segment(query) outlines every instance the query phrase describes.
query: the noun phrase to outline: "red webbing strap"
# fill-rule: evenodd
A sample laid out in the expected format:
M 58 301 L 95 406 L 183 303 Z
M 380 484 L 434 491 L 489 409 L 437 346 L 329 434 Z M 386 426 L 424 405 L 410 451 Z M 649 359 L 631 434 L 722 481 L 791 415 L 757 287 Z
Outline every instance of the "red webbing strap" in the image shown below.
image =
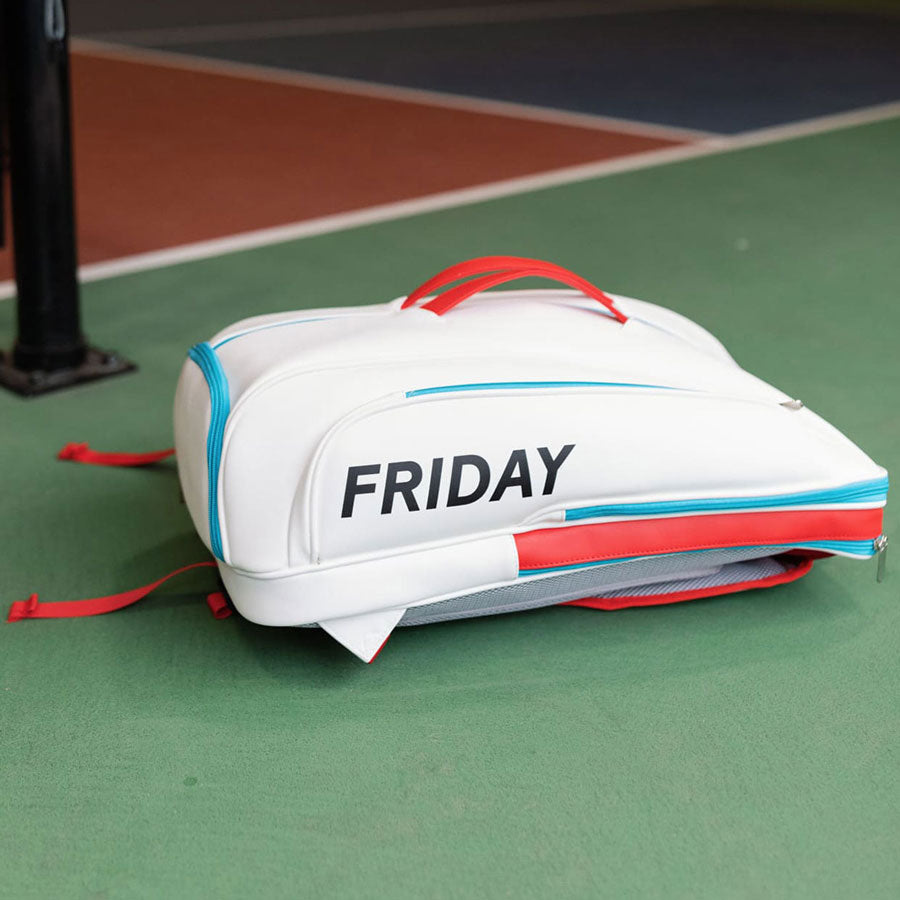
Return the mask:
M 121 593 L 103 597 L 80 600 L 45 603 L 40 603 L 37 594 L 32 594 L 28 600 L 14 602 L 10 608 L 6 622 L 14 622 L 27 618 L 67 618 L 99 615 L 121 609 L 140 600 L 169 580 L 188 571 L 203 567 L 215 567 L 216 563 L 211 560 L 187 565 L 173 571 L 152 583 Z
M 92 450 L 87 443 L 69 443 L 62 448 L 57 455 L 58 459 L 93 465 L 108 466 L 122 466 L 131 467 L 147 465 L 163 460 L 175 454 L 175 448 L 171 448 L 143 453 L 101 452 Z
M 469 280 L 442 293 L 422 307 L 440 315 L 445 313 L 474 294 L 503 283 L 521 278 L 534 276 L 545 277 L 564 283 L 581 291 L 589 297 L 597 300 L 612 313 L 619 322 L 624 324 L 628 319 L 616 306 L 614 301 L 601 290 L 579 276 L 566 270 L 558 271 L 540 264 L 536 266 L 498 272 Z

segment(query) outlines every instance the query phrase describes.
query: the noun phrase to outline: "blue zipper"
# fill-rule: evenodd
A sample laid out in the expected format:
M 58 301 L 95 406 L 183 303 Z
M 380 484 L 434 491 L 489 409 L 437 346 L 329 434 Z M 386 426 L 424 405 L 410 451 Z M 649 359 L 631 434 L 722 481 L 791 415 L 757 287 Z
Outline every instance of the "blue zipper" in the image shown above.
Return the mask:
M 219 471 L 225 426 L 230 410 L 230 395 L 228 381 L 221 364 L 213 348 L 207 342 L 195 344 L 189 351 L 189 358 L 198 365 L 207 383 L 210 395 L 210 422 L 207 440 L 208 494 L 208 511 L 210 540 L 212 552 L 218 559 L 223 560 L 223 555 L 218 505 L 218 489 Z
M 609 516 L 623 516 L 681 514 L 699 512 L 773 508 L 800 505 L 853 504 L 886 501 L 888 487 L 888 478 L 857 482 L 836 488 L 752 497 L 711 498 L 601 505 L 565 510 L 565 521 L 572 521 Z
M 800 542 L 796 544 L 768 545 L 761 545 L 760 549 L 774 548 L 786 550 L 802 548 L 818 550 L 831 553 L 846 553 L 859 556 L 873 557 L 876 551 L 874 540 L 844 541 L 834 540 Z M 522 577 L 576 570 L 617 563 L 629 562 L 637 560 L 668 555 L 678 555 L 713 552 L 724 550 L 733 550 L 754 549 L 756 545 L 748 545 L 725 548 L 714 548 L 699 550 L 683 551 L 677 554 L 649 554 L 642 556 L 633 556 L 534 569 L 521 569 L 518 574 Z
M 210 348 L 216 350 L 236 339 L 250 335 L 262 331 L 286 326 L 316 322 L 338 318 L 349 318 L 349 316 L 323 316 L 272 323 L 255 327 L 224 338 Z
M 651 384 L 596 381 L 535 381 L 533 382 L 500 382 L 447 385 L 437 386 L 407 391 L 405 396 L 409 398 L 426 395 L 458 392 L 496 390 L 537 389 L 580 387 L 613 387 L 666 390 L 689 390 Z

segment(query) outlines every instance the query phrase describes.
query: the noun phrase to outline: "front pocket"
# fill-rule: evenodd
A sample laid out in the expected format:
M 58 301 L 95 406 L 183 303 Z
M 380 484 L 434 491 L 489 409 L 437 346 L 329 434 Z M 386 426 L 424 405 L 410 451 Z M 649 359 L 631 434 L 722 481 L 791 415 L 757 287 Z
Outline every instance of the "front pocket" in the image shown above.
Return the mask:
M 596 382 L 499 383 L 413 388 L 402 398 L 350 419 L 330 433 L 319 447 L 306 501 L 296 510 L 307 509 L 311 559 L 322 561 L 494 533 L 512 533 L 637 508 L 639 516 L 653 515 L 653 504 L 675 504 L 665 515 L 681 514 L 685 497 L 700 503 L 755 502 L 799 494 L 809 485 L 868 479 L 878 470 L 853 444 L 835 448 L 783 407 L 649 385 Z M 877 485 L 864 495 L 870 502 L 884 493 Z M 820 503 L 827 494 L 809 494 Z

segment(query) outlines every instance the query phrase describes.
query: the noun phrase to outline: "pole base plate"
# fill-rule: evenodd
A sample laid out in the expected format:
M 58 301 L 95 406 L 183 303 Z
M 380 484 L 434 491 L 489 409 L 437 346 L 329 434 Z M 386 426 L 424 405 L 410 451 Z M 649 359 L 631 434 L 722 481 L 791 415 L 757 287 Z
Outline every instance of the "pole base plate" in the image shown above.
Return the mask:
M 51 371 L 39 370 L 26 371 L 15 367 L 12 363 L 12 354 L 0 354 L 0 386 L 26 397 L 36 396 L 88 382 L 135 370 L 137 365 L 123 358 L 113 351 L 107 351 L 89 347 L 84 361 L 78 366 Z

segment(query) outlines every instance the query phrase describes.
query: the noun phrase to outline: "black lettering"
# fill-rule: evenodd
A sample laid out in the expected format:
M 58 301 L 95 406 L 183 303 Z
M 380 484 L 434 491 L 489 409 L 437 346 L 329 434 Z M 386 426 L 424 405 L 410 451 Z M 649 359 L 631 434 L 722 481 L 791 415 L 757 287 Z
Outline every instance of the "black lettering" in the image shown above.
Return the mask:
M 575 444 L 567 444 L 561 450 L 558 455 L 554 458 L 547 447 L 539 447 L 538 451 L 545 466 L 547 473 L 543 491 L 543 495 L 550 495 L 554 489 L 558 470 L 574 448 Z
M 482 497 L 487 490 L 490 478 L 490 471 L 487 461 L 479 455 L 462 455 L 453 457 L 447 507 L 470 504 Z M 474 466 L 479 472 L 479 481 L 473 492 L 461 497 L 459 493 L 463 466 Z
M 426 505 L 426 509 L 433 509 L 437 507 L 443 463 L 443 458 L 434 458 L 432 461 L 432 466 Z
M 504 470 L 499 479 L 494 491 L 489 499 L 489 502 L 498 501 L 507 489 L 515 486 L 520 487 L 523 498 L 532 497 L 532 488 L 527 455 L 525 449 L 517 449 L 512 452 Z M 513 474 L 518 471 L 518 475 Z
M 377 475 L 380 471 L 380 464 L 360 466 L 352 466 L 348 468 L 347 478 L 341 516 L 342 518 L 351 517 L 353 513 L 354 502 L 357 495 L 375 493 L 376 487 L 374 483 L 366 484 L 359 484 L 359 477 L 366 475 Z
M 384 494 L 381 510 L 382 515 L 392 513 L 394 494 L 401 493 L 409 511 L 419 511 L 419 506 L 412 491 L 421 483 L 423 473 L 420 465 L 413 461 L 389 462 L 387 469 Z M 405 481 L 398 481 L 398 476 L 403 471 L 411 476 Z

